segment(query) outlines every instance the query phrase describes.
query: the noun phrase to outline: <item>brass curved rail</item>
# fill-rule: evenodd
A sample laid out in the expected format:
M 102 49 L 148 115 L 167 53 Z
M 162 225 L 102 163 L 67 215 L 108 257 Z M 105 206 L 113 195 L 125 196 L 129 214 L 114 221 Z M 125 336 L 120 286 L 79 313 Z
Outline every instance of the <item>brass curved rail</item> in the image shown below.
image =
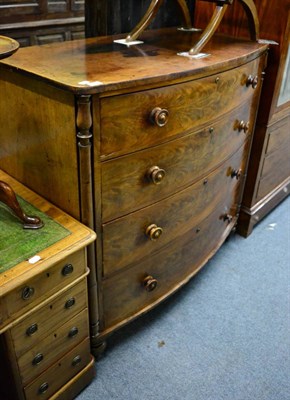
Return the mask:
M 193 55 L 198 54 L 211 38 L 217 29 L 225 13 L 228 6 L 232 4 L 235 0 L 202 0 L 205 1 L 212 2 L 217 4 L 212 17 L 207 26 L 201 35 L 198 41 L 189 51 L 189 55 Z M 126 36 L 125 42 L 129 43 L 136 40 L 152 21 L 156 15 L 164 0 L 152 0 L 147 10 L 142 18 L 132 31 Z M 259 23 L 257 10 L 253 0 L 236 0 L 241 2 L 247 16 L 249 23 L 250 36 L 251 40 L 256 41 L 259 39 Z M 192 28 L 191 18 L 188 6 L 185 0 L 176 0 L 181 9 L 186 28 Z
M 144 31 L 154 18 L 158 11 L 164 0 L 152 0 L 147 10 L 142 18 L 133 30 L 126 37 L 125 41 L 129 43 L 137 39 L 142 32 Z M 187 4 L 185 0 L 177 0 L 179 6 L 180 6 L 186 27 L 187 28 L 191 28 L 191 19 L 189 11 Z

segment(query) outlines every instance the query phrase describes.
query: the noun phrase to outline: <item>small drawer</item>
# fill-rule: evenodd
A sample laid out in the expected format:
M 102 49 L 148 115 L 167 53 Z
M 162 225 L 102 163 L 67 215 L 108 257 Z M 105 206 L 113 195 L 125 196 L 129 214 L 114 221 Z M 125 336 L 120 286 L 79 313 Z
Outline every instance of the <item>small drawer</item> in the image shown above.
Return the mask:
M 246 101 L 250 103 L 258 100 L 260 81 L 259 59 L 242 66 L 219 74 L 188 82 L 140 92 L 101 99 L 101 158 L 105 158 L 125 154 L 167 141 L 187 131 L 191 131 L 228 112 Z M 257 76 L 258 84 L 254 90 L 248 79 Z
M 237 197 L 241 191 L 239 183 L 242 178 L 247 159 L 247 152 L 243 146 L 232 158 L 228 160 L 219 168 L 188 188 L 170 197 L 155 204 L 103 225 L 103 271 L 104 277 L 130 264 L 138 261 L 148 255 L 160 250 L 165 245 L 190 230 L 210 214 L 216 205 L 224 201 L 228 198 L 229 193 L 233 193 Z
M 10 330 L 15 350 L 18 357 L 24 354 L 29 349 L 35 346 L 45 337 L 66 322 L 72 318 L 82 310 L 87 307 L 87 282 L 86 277 L 83 280 L 60 295 L 55 298 L 44 306 L 40 307 L 37 311 L 33 312 Z
M 18 287 L 14 290 L 5 296 L 5 301 L 8 314 L 11 318 L 12 314 L 16 318 L 20 313 L 22 314 L 40 303 L 58 290 L 64 287 L 85 273 L 87 267 L 86 264 L 86 256 L 85 249 L 84 249 L 72 254 L 66 258 L 41 272 L 41 271 L 32 278 Z
M 167 245 L 159 252 L 151 255 L 137 263 L 134 267 L 121 272 L 112 277 L 103 280 L 103 290 L 105 325 L 105 329 L 114 329 L 115 325 L 139 313 L 145 312 L 150 307 L 162 300 L 176 290 L 201 268 L 218 249 L 233 227 L 238 205 L 233 203 L 229 196 L 228 202 L 217 205 L 214 212 L 184 235 Z
M 23 384 L 25 385 L 40 374 L 46 369 L 79 343 L 89 336 L 88 315 L 88 310 L 84 309 L 81 313 L 78 314 L 63 325 L 58 327 L 52 331 L 45 337 L 39 338 L 38 343 L 24 354 L 18 358 L 18 363 L 19 371 Z M 60 321 L 56 321 L 56 326 Z
M 246 104 L 223 117 L 213 124 L 209 125 L 204 129 L 173 141 L 138 153 L 103 162 L 101 166 L 102 182 L 102 215 L 105 222 L 149 205 L 173 194 L 195 182 L 211 171 L 239 149 L 251 133 L 251 127 L 245 132 L 238 128 L 240 122 L 250 121 L 250 104 Z
M 24 391 L 27 399 L 39 399 L 44 400 L 48 399 L 56 392 L 90 363 L 91 359 L 89 337 L 81 343 L 50 367 L 39 376 L 30 384 L 25 387 Z

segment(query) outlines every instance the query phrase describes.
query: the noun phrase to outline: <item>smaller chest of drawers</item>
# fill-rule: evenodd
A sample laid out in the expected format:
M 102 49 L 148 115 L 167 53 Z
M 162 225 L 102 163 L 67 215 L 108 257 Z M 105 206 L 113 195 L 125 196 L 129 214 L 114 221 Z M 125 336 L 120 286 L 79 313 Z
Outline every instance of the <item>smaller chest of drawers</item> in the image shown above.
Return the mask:
M 27 208 L 44 221 L 44 227 L 38 230 L 24 230 L 22 224 L 4 204 L 0 203 L 0 224 L 1 228 L 0 261 L 0 395 L 1 399 L 25 400 L 44 399 L 73 399 L 82 388 L 88 384 L 94 375 L 94 362 L 90 352 L 87 283 L 88 268 L 86 251 L 88 245 L 94 241 L 95 233 L 48 203 L 0 170 L 0 179 L 10 185 L 16 193 L 24 210 Z

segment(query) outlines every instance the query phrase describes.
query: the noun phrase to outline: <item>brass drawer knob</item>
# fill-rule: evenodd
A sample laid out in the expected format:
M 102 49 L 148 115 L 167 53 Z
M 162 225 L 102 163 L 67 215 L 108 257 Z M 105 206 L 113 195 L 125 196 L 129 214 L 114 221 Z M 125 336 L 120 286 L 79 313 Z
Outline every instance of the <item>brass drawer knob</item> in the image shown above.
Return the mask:
M 44 383 L 39 387 L 38 392 L 39 394 L 43 394 L 48 390 L 49 386 L 50 385 L 46 382 Z
M 68 299 L 65 304 L 65 308 L 68 309 L 74 306 L 75 302 L 75 298 L 71 297 L 73 298 Z
M 73 268 L 74 269 L 72 264 L 66 264 L 62 269 L 62 275 L 65 276 L 69 275 L 73 272 Z
M 157 280 L 150 275 L 146 277 L 145 277 L 143 281 L 143 285 L 146 291 L 150 292 L 156 289 L 158 283 Z
M 156 240 L 162 235 L 163 231 L 163 229 L 155 224 L 150 224 L 146 229 L 146 234 L 152 241 Z
M 160 168 L 157 166 L 153 166 L 148 170 L 146 176 L 147 174 L 148 179 L 155 184 L 160 184 L 163 180 L 166 174 L 165 170 Z
M 42 353 L 38 353 L 34 358 L 32 361 L 32 365 L 34 365 L 34 366 L 38 365 L 43 361 L 44 357 Z
M 75 337 L 78 333 L 79 331 L 77 327 L 72 327 L 74 328 L 71 328 L 68 334 L 68 337 L 71 338 Z
M 35 322 L 35 324 L 33 324 L 29 327 L 27 328 L 26 332 L 27 336 L 30 336 L 37 332 L 38 328 L 38 326 Z
M 33 296 L 35 291 L 33 287 L 31 287 L 27 286 L 23 288 L 22 293 L 22 298 L 23 300 L 27 300 L 31 298 Z
M 242 173 L 242 169 L 233 169 L 231 173 L 231 178 L 236 178 L 238 181 L 240 178 Z
M 74 357 L 74 359 L 72 361 L 72 365 L 73 367 L 76 366 L 81 363 L 82 359 L 81 360 L 81 356 L 77 355 L 79 356 Z
M 169 113 L 167 109 L 163 109 L 159 107 L 157 107 L 153 109 L 150 114 L 150 121 L 154 124 L 160 127 L 162 127 L 166 125 L 168 121 L 169 115 Z
M 239 122 L 238 129 L 240 131 L 244 131 L 244 133 L 247 133 L 249 130 L 249 124 L 250 126 L 249 122 L 246 122 L 242 120 L 242 121 Z
M 257 75 L 255 76 L 249 75 L 246 82 L 246 84 L 247 88 L 248 86 L 252 86 L 253 90 L 254 89 L 258 86 L 259 80 L 258 76 Z

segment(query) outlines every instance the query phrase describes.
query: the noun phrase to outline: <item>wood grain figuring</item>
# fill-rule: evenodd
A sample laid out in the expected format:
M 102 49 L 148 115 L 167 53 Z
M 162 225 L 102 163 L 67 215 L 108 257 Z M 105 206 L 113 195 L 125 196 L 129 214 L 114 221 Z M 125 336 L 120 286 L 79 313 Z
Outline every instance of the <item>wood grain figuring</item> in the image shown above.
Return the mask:
M 8 117 L 6 127 L 12 133 L 3 137 L 0 152 L 1 166 L 8 173 L 49 200 L 53 199 L 55 203 L 61 204 L 63 210 L 68 212 L 75 217 L 79 219 L 79 200 L 77 192 L 78 184 L 78 178 L 75 172 L 77 167 L 77 158 L 75 153 L 76 141 L 76 130 L 74 122 L 74 98 L 64 91 L 56 91 L 49 87 L 44 88 L 37 82 L 26 79 L 21 79 L 13 73 L 1 71 L 0 91 L 5 95 L 6 101 L 0 103 L 0 114 L 9 116 L 12 109 L 19 110 L 12 119 Z M 70 152 L 70 158 L 62 156 L 65 148 Z M 62 176 L 62 185 L 58 179 L 60 169 Z
M 152 148 L 129 156 L 118 158 L 102 164 L 103 220 L 107 221 L 162 199 L 193 183 L 209 172 L 230 155 L 234 153 L 246 139 L 249 133 L 240 132 L 235 128 L 237 120 L 249 120 L 249 112 L 250 102 L 232 114 L 226 114 L 219 120 L 201 131 L 193 133 L 169 143 Z M 159 185 L 155 185 L 148 180 L 147 171 L 155 164 L 166 171 L 165 179 Z
M 190 187 L 167 199 L 129 215 L 118 219 L 103 226 L 103 249 L 104 255 L 103 260 L 104 276 L 108 275 L 131 263 L 138 263 L 143 257 L 148 257 L 157 252 L 165 245 L 192 230 L 222 202 L 226 202 L 228 197 L 233 197 L 235 204 L 238 201 L 232 193 L 239 193 L 239 181 L 231 177 L 232 170 L 240 170 L 245 171 L 246 156 L 247 152 L 242 147 L 231 159 L 227 160 L 223 166 L 209 175 L 205 175 L 203 179 Z M 163 229 L 162 235 L 155 241 L 150 240 L 146 235 L 146 229 L 151 223 L 155 223 Z
M 189 43 L 193 40 L 194 34 L 183 33 L 170 29 L 164 29 L 159 33 L 145 32 L 144 37 L 145 43 L 140 47 L 129 48 L 113 43 L 113 37 L 104 37 L 60 43 L 21 49 L 11 58 L 2 61 L 1 66 L 5 68 L 17 69 L 35 77 L 40 77 L 43 81 L 79 94 L 86 94 L 103 93 L 111 90 L 132 89 L 143 88 L 145 84 L 151 85 L 168 85 L 170 81 L 191 80 L 193 75 L 197 78 L 215 74 L 236 67 L 253 60 L 265 51 L 265 46 L 255 43 L 241 40 L 238 47 L 236 41 L 223 37 L 217 37 L 204 49 L 212 56 L 191 62 L 185 58 L 177 55 L 178 52 L 187 51 Z M 92 84 L 83 83 L 87 81 Z
M 211 254 L 219 245 L 221 239 L 229 227 L 222 219 L 227 207 L 223 203 L 216 207 L 214 212 L 205 220 L 197 226 L 200 230 L 193 229 L 174 242 L 169 244 L 162 251 L 147 258 L 134 267 L 124 272 L 104 281 L 104 303 L 105 329 L 113 326 L 123 320 L 145 309 L 149 305 L 161 299 L 164 295 L 177 289 L 181 283 L 187 280 L 200 269 L 204 262 L 204 254 Z M 152 275 L 158 282 L 156 289 L 149 293 L 143 288 L 143 279 L 148 275 Z
M 216 115 L 228 112 L 251 97 L 253 88 L 245 86 L 249 75 L 257 75 L 258 71 L 259 61 L 257 60 L 250 64 L 221 74 L 199 80 L 149 91 L 103 99 L 101 103 L 101 156 L 113 156 L 141 149 L 174 137 L 179 134 L 192 130 L 205 124 Z M 168 110 L 169 114 L 168 123 L 163 127 L 154 126 L 150 119 L 150 114 L 155 107 L 160 107 Z

